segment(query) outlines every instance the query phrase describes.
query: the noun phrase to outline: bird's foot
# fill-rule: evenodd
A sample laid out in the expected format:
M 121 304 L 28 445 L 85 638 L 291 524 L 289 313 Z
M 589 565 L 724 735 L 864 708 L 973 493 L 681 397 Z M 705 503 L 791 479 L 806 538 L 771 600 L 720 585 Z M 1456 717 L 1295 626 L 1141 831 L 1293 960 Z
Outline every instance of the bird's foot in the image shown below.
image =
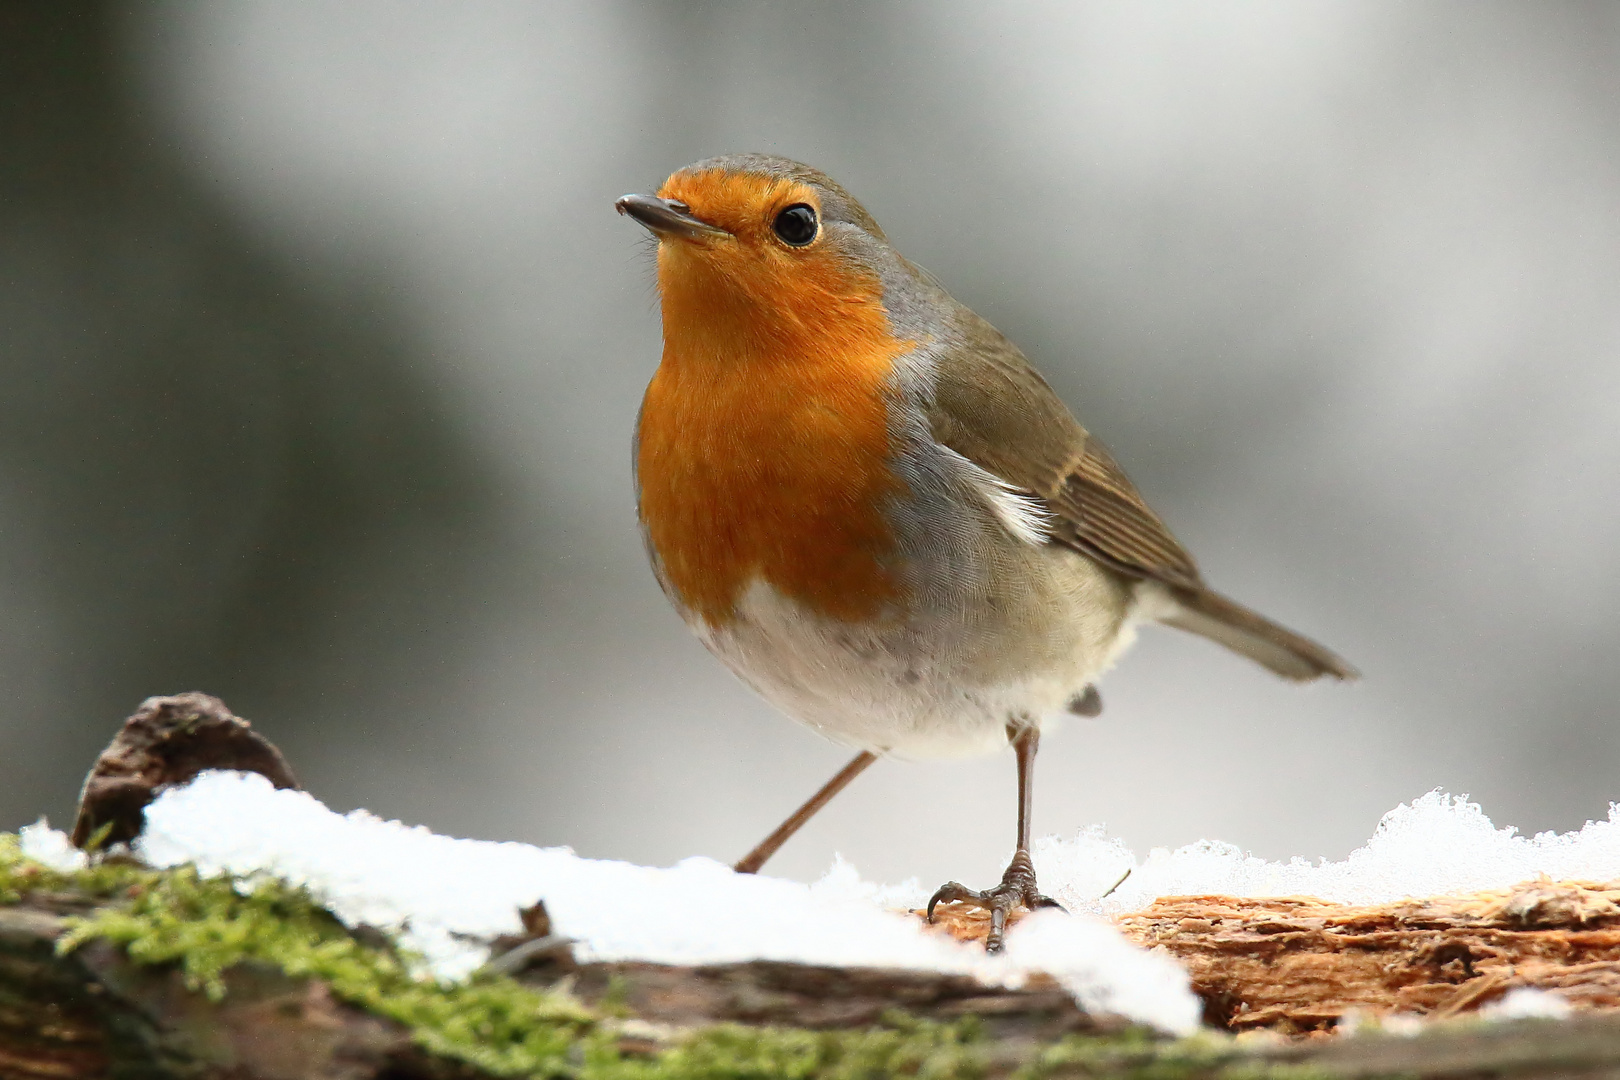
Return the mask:
M 1021 904 L 1028 909 L 1053 908 L 1064 910 L 1060 904 L 1038 891 L 1033 866 L 1027 851 L 1021 849 L 1016 852 L 999 885 L 984 891 L 971 890 L 957 882 L 948 882 L 937 890 L 930 899 L 926 911 L 927 920 L 932 924 L 936 907 L 941 903 L 968 902 L 989 910 L 991 917 L 991 927 L 985 943 L 987 952 L 997 954 L 1003 947 L 1007 920 L 1011 912 Z

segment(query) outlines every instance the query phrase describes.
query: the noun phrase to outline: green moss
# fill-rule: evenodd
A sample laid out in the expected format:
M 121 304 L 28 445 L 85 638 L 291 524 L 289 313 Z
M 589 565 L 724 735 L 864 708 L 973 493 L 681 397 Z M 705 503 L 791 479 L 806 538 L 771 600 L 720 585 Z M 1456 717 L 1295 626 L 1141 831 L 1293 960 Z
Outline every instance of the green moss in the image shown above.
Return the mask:
M 22 856 L 20 839 L 17 834 L 0 833 L 0 904 L 14 904 L 31 891 L 69 891 L 94 899 L 108 899 L 159 876 L 158 872 L 145 869 L 126 860 L 102 860 L 83 870 L 65 874 L 54 871 Z
M 519 1076 L 575 1075 L 581 1055 L 599 1059 L 615 1040 L 581 1004 L 565 995 L 531 989 L 507 978 L 481 977 L 449 986 L 414 976 L 404 955 L 362 944 L 302 890 L 270 880 L 239 887 L 226 879 L 203 880 L 192 868 L 158 871 L 108 860 L 73 874 L 60 874 L 23 858 L 15 835 L 0 835 L 0 902 L 16 903 L 27 891 L 67 889 L 114 902 L 86 918 L 72 920 L 57 949 L 65 954 L 94 938 L 118 944 L 137 964 L 175 964 L 188 986 L 217 1001 L 226 993 L 225 971 L 246 960 L 272 964 L 292 976 L 322 979 L 341 999 L 406 1025 L 425 1048 L 500 1075 Z
M 241 891 L 226 879 L 203 880 L 188 867 L 155 876 L 131 891 L 127 902 L 74 922 L 58 947 L 65 952 L 90 939 L 102 939 L 122 946 L 137 964 L 176 964 L 190 987 L 218 1001 L 225 992 L 224 972 L 238 963 L 253 961 L 273 964 L 291 976 L 323 979 L 338 998 L 406 1025 L 425 1048 L 503 1076 L 563 1075 L 573 1071 L 569 1058 L 611 1041 L 588 1010 L 566 995 L 534 990 L 507 978 L 481 977 L 447 985 L 413 975 L 405 955 L 361 944 L 304 892 L 271 880 Z
M 190 867 L 161 872 L 109 859 L 72 874 L 57 873 L 22 857 L 16 835 L 0 834 L 0 903 L 15 903 L 34 890 L 68 891 L 111 902 L 87 918 L 73 920 L 58 948 L 65 953 L 96 938 L 119 944 L 137 964 L 175 965 L 191 988 L 217 1001 L 226 993 L 225 972 L 246 960 L 271 964 L 294 976 L 322 979 L 339 998 L 405 1025 L 424 1048 L 501 1076 L 576 1077 L 585 1080 L 847 1080 L 894 1076 L 962 1080 L 984 1076 L 996 1049 L 972 1019 L 947 1026 L 895 1014 L 873 1029 L 831 1032 L 719 1025 L 693 1032 L 668 1049 L 645 1055 L 623 1052 L 613 1010 L 590 1010 L 564 993 L 536 990 L 501 976 L 479 976 L 459 984 L 443 984 L 413 976 L 408 956 L 359 942 L 305 892 L 271 880 L 250 886 L 200 878 Z M 1017 1071 L 1021 1080 L 1061 1076 L 1113 1076 L 1163 1080 L 1216 1075 L 1297 1078 L 1299 1069 L 1244 1069 L 1231 1039 L 1211 1036 L 1168 1043 L 1140 1031 L 1112 1037 L 1072 1037 L 1045 1048 Z
M 1047 1047 L 1018 1073 L 1019 1080 L 1042 1080 L 1047 1077 L 1127 1077 L 1133 1080 L 1185 1080 L 1196 1077 L 1218 1077 L 1224 1080 L 1321 1080 L 1326 1075 L 1318 1068 L 1258 1060 L 1231 1037 L 1209 1031 L 1171 1042 L 1159 1041 L 1144 1031 L 1133 1031 L 1114 1038 L 1072 1036 Z
M 603 1071 L 584 1075 L 625 1080 L 843 1080 L 897 1076 L 961 1080 L 984 1076 L 984 1047 L 972 1023 L 944 1025 L 914 1022 L 844 1033 L 722 1025 L 703 1030 L 676 1047 L 649 1059 L 603 1062 Z

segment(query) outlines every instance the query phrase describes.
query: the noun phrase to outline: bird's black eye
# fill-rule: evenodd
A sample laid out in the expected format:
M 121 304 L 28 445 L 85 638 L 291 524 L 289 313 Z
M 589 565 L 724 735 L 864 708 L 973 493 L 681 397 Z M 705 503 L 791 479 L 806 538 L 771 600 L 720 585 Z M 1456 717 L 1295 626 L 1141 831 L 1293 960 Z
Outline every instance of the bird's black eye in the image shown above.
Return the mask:
M 807 245 L 815 239 L 818 229 L 817 215 L 813 207 L 807 204 L 800 203 L 788 206 L 778 213 L 773 224 L 774 233 L 785 243 L 791 246 L 800 247 Z

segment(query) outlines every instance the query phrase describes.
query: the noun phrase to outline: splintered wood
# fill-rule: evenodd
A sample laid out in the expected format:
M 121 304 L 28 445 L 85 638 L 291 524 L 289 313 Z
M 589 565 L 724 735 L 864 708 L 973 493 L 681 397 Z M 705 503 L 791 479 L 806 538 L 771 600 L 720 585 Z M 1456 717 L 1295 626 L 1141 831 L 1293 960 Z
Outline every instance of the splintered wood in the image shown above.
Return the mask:
M 1542 877 L 1508 890 L 1370 906 L 1339 905 L 1308 898 L 1245 899 L 1221 896 L 1168 897 L 1116 921 L 1125 934 L 1145 947 L 1166 949 L 1187 967 L 1211 1024 L 1231 1030 L 1268 1029 L 1291 1034 L 1326 1033 L 1348 1016 L 1416 1015 L 1439 1019 L 1475 1010 L 1520 987 L 1557 991 L 1576 1011 L 1620 1008 L 1620 883 L 1556 882 Z M 959 904 L 939 911 L 942 929 L 963 940 L 982 940 L 989 923 L 982 913 Z

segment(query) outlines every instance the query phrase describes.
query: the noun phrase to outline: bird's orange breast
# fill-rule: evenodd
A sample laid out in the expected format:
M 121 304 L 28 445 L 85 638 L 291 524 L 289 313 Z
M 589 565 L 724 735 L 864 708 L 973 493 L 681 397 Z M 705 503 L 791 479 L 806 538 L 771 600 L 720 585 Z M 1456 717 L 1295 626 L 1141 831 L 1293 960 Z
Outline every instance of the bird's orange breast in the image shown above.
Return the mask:
M 797 263 L 781 281 L 752 270 L 745 290 L 725 267 L 666 243 L 659 259 L 666 345 L 663 360 L 647 391 L 638 428 L 639 511 L 666 581 L 688 610 L 719 626 L 730 620 L 740 597 L 757 579 L 822 615 L 847 620 L 876 618 L 900 599 L 891 561 L 896 541 L 884 507 L 906 489 L 891 469 L 890 388 L 894 359 L 912 345 L 891 335 L 875 279 L 852 286 L 847 271 L 832 267 L 818 280 L 814 263 Z

